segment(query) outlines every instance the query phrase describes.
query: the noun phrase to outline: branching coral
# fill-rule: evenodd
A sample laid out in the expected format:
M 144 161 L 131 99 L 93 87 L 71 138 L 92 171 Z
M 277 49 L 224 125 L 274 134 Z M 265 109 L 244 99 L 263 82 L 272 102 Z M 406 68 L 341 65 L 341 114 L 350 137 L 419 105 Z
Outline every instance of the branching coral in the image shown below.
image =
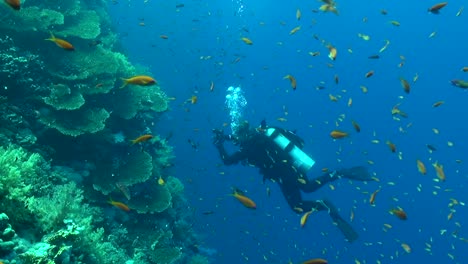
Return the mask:
M 49 105 L 53 107 L 57 110 L 63 110 L 61 109 L 70 110 L 74 110 L 80 108 L 85 102 L 85 100 L 81 94 L 76 88 L 72 90 L 68 85 L 62 84 L 52 85 L 49 96 L 43 98 L 44 102 Z
M 92 215 L 97 212 L 83 203 L 83 191 L 77 188 L 75 183 L 71 182 L 63 185 L 56 185 L 52 187 L 48 195 L 37 197 L 32 196 L 27 199 L 27 207 L 37 218 L 42 227 L 42 230 L 53 230 L 53 229 L 61 226 L 65 219 L 73 219 L 78 226 L 89 226 L 91 221 Z
M 34 154 L 29 153 L 22 148 L 11 145 L 7 148 L 0 147 L 0 196 L 12 200 L 24 200 L 28 195 L 33 186 L 31 184 L 38 178 L 42 177 L 45 173 L 44 169 L 47 167 L 44 160 L 39 154 L 33 153 Z
M 81 109 L 70 111 L 63 110 L 55 111 L 51 111 L 43 116 L 38 120 L 45 125 L 49 127 L 57 129 L 60 132 L 65 135 L 73 136 L 75 137 L 87 133 L 95 133 L 104 129 L 106 120 L 109 118 L 110 114 L 104 109 L 88 108 L 90 109 Z

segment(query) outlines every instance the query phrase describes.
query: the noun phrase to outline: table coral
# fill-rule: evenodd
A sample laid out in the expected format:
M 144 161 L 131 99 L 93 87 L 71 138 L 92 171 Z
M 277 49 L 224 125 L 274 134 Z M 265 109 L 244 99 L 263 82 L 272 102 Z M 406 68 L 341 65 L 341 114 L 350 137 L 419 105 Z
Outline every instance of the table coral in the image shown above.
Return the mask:
M 104 129 L 106 120 L 110 117 L 110 113 L 104 109 L 92 108 L 87 109 L 81 109 L 70 111 L 65 110 L 51 111 L 45 115 L 41 115 L 39 121 L 48 127 L 57 129 L 62 134 L 71 136 L 75 137 L 87 133 L 95 133 Z
M 157 112 L 162 112 L 167 110 L 168 104 L 167 96 L 165 94 L 158 86 L 147 87 L 129 86 L 122 89 L 116 91 L 115 95 L 115 99 L 118 103 L 114 107 L 115 114 L 125 119 L 130 119 L 136 116 L 139 111 L 147 111 L 151 110 Z
M 57 31 L 57 34 L 67 36 L 74 36 L 79 37 L 83 39 L 94 39 L 98 37 L 101 33 L 100 22 L 100 18 L 95 11 L 83 11 L 79 13 L 75 16 L 67 16 L 67 24 L 71 25 L 60 31 Z
M 98 167 L 96 171 L 92 173 L 93 177 L 93 185 L 94 189 L 99 191 L 106 195 L 116 189 L 118 184 L 129 187 L 135 184 L 147 181 L 152 175 L 153 168 L 152 157 L 147 152 L 139 150 L 135 150 L 125 157 L 115 157 L 113 162 L 107 163 L 102 163 L 97 165 Z
M 130 200 L 128 204 L 131 208 L 135 210 L 139 213 L 160 213 L 164 211 L 171 206 L 172 196 L 168 188 L 164 185 L 158 185 L 155 180 L 153 184 L 148 183 L 146 187 L 137 198 Z
M 63 110 L 61 109 L 70 110 L 74 110 L 80 108 L 85 102 L 84 98 L 77 88 L 71 88 L 67 85 L 63 84 L 57 84 L 50 87 L 50 94 L 43 98 L 44 102 L 49 105 L 53 107 L 57 110 Z
M 53 26 L 64 25 L 64 15 L 57 11 L 45 8 L 41 8 L 34 6 L 30 7 L 25 7 L 21 9 L 21 12 L 10 12 L 9 15 L 2 16 L 2 23 L 0 23 L 0 28 L 6 28 L 12 30 L 23 32 L 32 31 L 40 31 L 47 32 Z

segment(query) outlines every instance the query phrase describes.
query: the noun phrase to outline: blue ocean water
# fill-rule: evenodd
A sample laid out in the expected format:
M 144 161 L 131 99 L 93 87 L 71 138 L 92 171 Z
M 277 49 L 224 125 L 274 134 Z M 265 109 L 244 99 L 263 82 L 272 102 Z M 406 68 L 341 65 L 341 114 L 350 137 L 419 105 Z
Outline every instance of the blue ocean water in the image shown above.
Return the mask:
M 467 14 L 455 15 L 466 2 L 453 0 L 436 15 L 426 12 L 436 2 L 354 1 L 336 1 L 339 14 L 316 12 L 322 3 L 313 1 L 122 1 L 110 6 L 117 29 L 132 61 L 147 66 L 170 97 L 174 97 L 171 107 L 154 129 L 163 136 L 171 134 L 176 156 L 174 174 L 184 182 L 194 215 L 194 226 L 202 236 L 201 248 L 217 263 L 297 263 L 312 258 L 323 258 L 333 263 L 466 263 L 468 231 L 464 224 L 468 214 L 464 192 L 467 177 L 466 154 L 467 149 L 466 102 L 467 92 L 450 84 L 450 80 L 468 78 L 460 69 L 468 64 L 466 44 L 468 40 Z M 348 219 L 352 209 L 355 215 L 352 224 L 361 237 L 352 244 L 347 243 L 326 213 L 313 213 L 304 229 L 299 224 L 300 217 L 289 208 L 276 185 L 270 182 L 263 182 L 256 168 L 239 166 L 224 167 L 211 141 L 211 128 L 223 128 L 223 123 L 229 123 L 229 110 L 224 106 L 226 90 L 230 85 L 242 87 L 248 102 L 243 117 L 255 125 L 265 118 L 269 124 L 295 130 L 306 141 L 305 150 L 318 162 L 309 174 L 310 178 L 320 175 L 322 168 L 341 168 L 365 164 L 381 181 L 368 184 L 343 180 L 334 182 L 315 193 L 304 195 L 308 199 L 328 198 L 336 204 L 344 218 Z M 257 210 L 249 210 L 228 195 L 234 186 L 243 190 L 257 203 Z M 332 140 L 329 134 L 334 128 L 352 133 L 349 137 L 341 140 Z M 442 164 L 447 177 L 445 182 L 438 181 L 433 165 L 436 161 Z M 408 213 L 408 220 L 403 221 L 390 214 L 389 209 L 402 207 Z M 339 54 L 334 62 L 328 58 L 327 43 L 337 48 Z M 282 79 L 287 73 L 297 78 L 297 90 L 293 91 L 288 80 Z M 415 162 L 419 159 L 427 166 L 427 176 L 419 174 Z M 411 92 L 406 95 L 398 78 L 410 81 Z M 406 119 L 390 112 L 395 105 L 409 115 Z M 379 189 L 374 206 L 369 205 L 369 194 Z M 396 145 L 397 153 L 392 153 L 386 144 L 387 139 Z M 360 133 L 354 132 L 351 120 L 357 121 L 362 129 Z M 242 36 L 251 39 L 254 45 L 247 45 L 241 41 Z M 196 104 L 186 103 L 194 94 L 199 99 Z M 404 252 L 402 242 L 412 247 L 410 253 Z M 390 43 L 385 51 L 379 52 L 387 39 Z M 431 107 L 437 101 L 445 101 L 439 108 Z M 302 28 L 291 36 L 289 31 L 298 26 Z M 372 70 L 376 73 L 367 79 L 364 75 Z M 296 9 L 301 11 L 301 20 L 296 19 Z M 339 97 L 337 102 L 330 101 L 330 95 Z M 368 35 L 370 40 L 363 40 L 358 34 Z M 359 86 L 367 86 L 368 92 L 364 94 Z M 434 146 L 437 150 L 430 152 L 426 144 Z M 308 52 L 321 52 L 314 58 Z M 398 21 L 400 26 L 391 25 L 392 20 Z M 379 59 L 367 58 L 379 54 Z M 338 85 L 334 80 L 335 75 L 339 77 Z M 213 81 L 214 91 L 209 90 Z

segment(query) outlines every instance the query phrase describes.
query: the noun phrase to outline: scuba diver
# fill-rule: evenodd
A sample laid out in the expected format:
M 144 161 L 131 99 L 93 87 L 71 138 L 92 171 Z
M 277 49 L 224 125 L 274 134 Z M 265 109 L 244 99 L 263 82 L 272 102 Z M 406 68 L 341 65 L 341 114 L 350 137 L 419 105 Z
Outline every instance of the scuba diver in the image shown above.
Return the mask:
M 213 129 L 213 141 L 225 165 L 232 165 L 240 162 L 244 165 L 252 165 L 258 168 L 263 177 L 263 181 L 269 180 L 278 184 L 289 206 L 297 213 L 312 211 L 328 211 L 333 221 L 344 235 L 347 241 L 352 242 L 358 238 L 358 234 L 354 230 L 339 214 L 337 209 L 329 200 L 303 200 L 301 192 L 310 193 L 317 190 L 326 184 L 341 178 L 363 181 L 370 181 L 374 180 L 366 168 L 361 166 L 333 171 L 311 180 L 305 175 L 316 162 L 302 151 L 305 142 L 293 132 L 277 127 L 268 127 L 264 119 L 258 129 L 249 127 L 249 123 L 245 121 L 239 125 L 232 135 L 225 135 L 222 130 Z M 239 150 L 232 154 L 228 154 L 223 144 L 227 140 L 239 146 Z

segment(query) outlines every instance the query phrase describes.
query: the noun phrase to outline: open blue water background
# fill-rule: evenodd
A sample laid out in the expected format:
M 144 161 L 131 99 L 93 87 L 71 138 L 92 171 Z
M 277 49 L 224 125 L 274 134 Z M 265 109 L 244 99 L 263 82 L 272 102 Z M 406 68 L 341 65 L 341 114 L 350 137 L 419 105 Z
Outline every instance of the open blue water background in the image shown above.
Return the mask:
M 125 48 L 134 62 L 150 67 L 151 73 L 170 97 L 175 97 L 171 107 L 154 129 L 163 136 L 171 134 L 176 156 L 174 174 L 184 182 L 194 215 L 194 226 L 202 236 L 203 248 L 215 251 L 211 257 L 213 263 L 295 263 L 316 257 L 327 259 L 331 263 L 468 263 L 467 222 L 468 208 L 460 204 L 453 207 L 453 218 L 448 220 L 450 198 L 466 203 L 468 132 L 468 92 L 449 84 L 452 79 L 468 79 L 468 74 L 459 70 L 468 64 L 468 13 L 454 16 L 465 3 L 461 0 L 452 1 L 437 15 L 426 12 L 434 1 L 338 1 L 339 15 L 312 12 L 322 4 L 316 1 L 147 1 L 122 1 L 110 5 L 113 18 Z M 243 166 L 222 167 L 217 151 L 211 144 L 211 130 L 229 122 L 229 110 L 224 107 L 226 88 L 231 85 L 243 87 L 248 104 L 243 117 L 255 125 L 265 118 L 269 124 L 297 131 L 306 143 L 305 149 L 317 162 L 308 177 L 319 176 L 321 168 L 335 168 L 366 165 L 381 181 L 370 183 L 337 181 L 315 193 L 304 195 L 310 199 L 328 198 L 336 204 L 344 218 L 348 220 L 352 207 L 356 215 L 352 224 L 361 236 L 354 244 L 346 243 L 325 212 L 312 214 L 304 229 L 299 224 L 300 217 L 289 208 L 276 185 L 270 182 L 263 183 L 257 169 Z M 257 210 L 249 210 L 228 195 L 233 186 L 240 188 L 257 203 Z M 314 34 L 339 49 L 336 61 L 329 60 L 326 45 L 313 38 Z M 432 164 L 437 161 L 443 165 L 448 179 L 444 182 L 438 182 Z M 351 132 L 350 138 L 334 141 L 328 135 L 333 128 Z M 387 212 L 398 205 L 408 213 L 408 221 L 402 221 Z M 408 118 L 393 119 L 391 108 L 400 103 L 399 108 L 408 114 Z M 282 78 L 289 73 L 297 78 L 297 90 L 293 92 L 288 81 Z M 411 83 L 411 94 L 405 94 L 399 82 L 401 76 Z M 424 176 L 418 173 L 416 166 L 417 158 L 425 163 L 428 173 Z M 369 204 L 369 194 L 380 188 L 374 207 Z M 397 153 L 391 153 L 385 143 L 388 139 L 397 145 Z M 356 120 L 362 127 L 361 133 L 355 133 L 350 120 Z M 242 43 L 240 37 L 248 37 L 254 42 L 250 46 Z M 193 94 L 199 98 L 196 104 L 185 103 Z M 407 254 L 400 243 L 410 244 L 412 252 Z M 442 99 L 446 103 L 435 109 L 431 104 Z M 375 70 L 374 76 L 366 79 L 363 75 L 370 70 Z M 369 42 L 359 38 L 358 33 L 370 35 Z M 379 52 L 386 40 L 391 41 L 386 51 Z M 301 20 L 297 21 L 295 15 L 298 8 L 303 12 Z M 336 102 L 330 101 L 329 94 L 342 97 Z M 288 35 L 295 26 L 302 26 L 296 34 Z M 399 27 L 391 26 L 390 19 L 402 23 Z M 368 94 L 361 93 L 360 85 L 368 87 Z M 381 59 L 371 60 L 367 56 L 379 54 Z M 430 154 L 426 143 L 438 149 Z M 383 231 L 384 223 L 393 226 L 387 232 Z M 189 139 L 199 145 L 196 149 L 188 143 Z M 212 93 L 209 89 L 211 80 L 216 86 Z M 320 55 L 313 58 L 309 53 L 319 51 Z M 339 84 L 334 83 L 334 75 L 339 75 Z M 352 107 L 346 106 L 349 98 L 353 100 Z M 414 84 L 412 80 L 417 73 L 420 77 Z M 405 57 L 404 65 L 400 68 L 401 56 Z M 287 118 L 287 122 L 278 122 L 279 117 Z M 380 13 L 381 9 L 388 10 L 387 16 Z M 271 195 L 267 197 L 266 188 L 271 188 Z M 370 140 L 379 140 L 380 144 L 373 144 Z M 323 91 L 315 88 L 320 85 L 324 86 Z M 436 36 L 428 38 L 436 30 Z

